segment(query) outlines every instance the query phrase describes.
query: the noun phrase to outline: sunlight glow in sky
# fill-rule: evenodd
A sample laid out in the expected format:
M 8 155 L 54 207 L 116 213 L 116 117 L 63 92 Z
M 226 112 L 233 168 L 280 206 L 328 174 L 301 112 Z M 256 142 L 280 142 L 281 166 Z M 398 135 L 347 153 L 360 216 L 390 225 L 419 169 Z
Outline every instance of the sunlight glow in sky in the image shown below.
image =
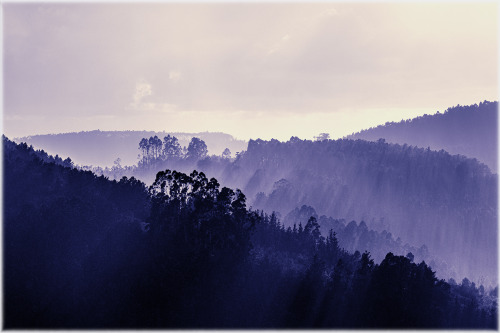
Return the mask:
M 287 3 L 249 4 L 227 3 L 80 4 L 3 4 L 4 34 L 4 132 L 8 137 L 89 130 L 160 130 L 180 132 L 222 131 L 242 139 L 255 138 L 288 140 L 291 136 L 309 139 L 321 132 L 329 132 L 334 139 L 371 126 L 444 110 L 448 107 L 498 99 L 498 3 L 354 3 L 324 2 L 316 4 Z

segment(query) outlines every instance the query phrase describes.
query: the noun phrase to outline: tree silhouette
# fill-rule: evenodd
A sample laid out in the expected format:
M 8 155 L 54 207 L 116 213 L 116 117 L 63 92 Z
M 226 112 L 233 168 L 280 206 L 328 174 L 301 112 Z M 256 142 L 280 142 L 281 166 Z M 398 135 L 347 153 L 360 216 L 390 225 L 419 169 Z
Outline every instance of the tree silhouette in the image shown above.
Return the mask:
M 232 158 L 231 157 L 231 150 L 230 152 L 229 148 L 225 148 L 225 149 L 222 154 L 222 157 L 226 159 Z
M 201 159 L 207 156 L 208 150 L 206 145 L 204 141 L 198 138 L 194 137 L 193 137 L 188 145 L 186 157 L 190 159 Z
M 163 153 L 165 157 L 165 158 L 169 159 L 170 158 L 178 158 L 182 157 L 182 149 L 179 143 L 177 138 L 174 136 L 167 135 L 164 139 Z

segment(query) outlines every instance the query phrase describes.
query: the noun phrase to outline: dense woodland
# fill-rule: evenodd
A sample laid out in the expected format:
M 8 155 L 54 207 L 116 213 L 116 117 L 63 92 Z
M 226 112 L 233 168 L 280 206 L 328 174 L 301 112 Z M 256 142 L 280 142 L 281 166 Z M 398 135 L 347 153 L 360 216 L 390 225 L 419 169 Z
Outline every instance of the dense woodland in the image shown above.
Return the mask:
M 381 140 L 374 142 L 358 140 L 329 140 L 313 142 L 295 139 L 286 142 L 257 140 L 249 142 L 248 150 L 242 154 L 218 176 L 225 185 L 242 188 L 249 198 L 255 198 L 251 204 L 254 208 L 278 211 L 283 215 L 302 205 L 312 206 L 319 214 L 347 220 L 365 221 L 370 228 L 377 228 L 381 220 L 384 229 L 401 238 L 403 242 L 419 246 L 425 244 L 431 252 L 440 256 L 461 277 L 468 276 L 477 281 L 482 278 L 497 277 L 497 175 L 491 173 L 486 166 L 466 157 L 404 145 L 389 144 Z
M 317 218 L 323 235 L 328 235 L 329 231 L 333 230 L 337 233 L 340 244 L 350 251 L 369 251 L 378 263 L 385 257 L 386 253 L 391 252 L 401 254 L 412 252 L 416 254 L 419 260 L 425 260 L 431 263 L 434 269 L 438 269 L 443 276 L 452 276 L 456 274 L 443 262 L 436 258 L 430 256 L 427 247 L 423 245 L 417 248 L 407 243 L 403 244 L 400 238 L 394 239 L 391 233 L 385 230 L 377 231 L 368 228 L 364 220 L 358 225 L 354 220 L 348 223 L 343 219 L 335 219 L 323 215 L 319 217 L 313 207 L 303 205 L 300 209 L 296 208 L 283 219 L 284 224 L 296 228 L 306 223 L 311 216 Z M 168 135 L 162 140 L 156 136 L 142 139 L 138 145 L 141 152 L 141 158 L 137 167 L 123 167 L 116 165 L 112 168 L 96 168 L 92 169 L 94 173 L 103 174 L 113 179 L 119 179 L 126 175 L 134 175 L 146 179 L 156 170 L 169 167 L 187 170 L 215 161 L 221 168 L 226 166 L 232 161 L 230 149 L 225 149 L 221 156 L 211 156 L 207 158 L 207 147 L 201 139 L 194 137 L 187 147 L 182 147 L 176 137 Z M 382 230 L 384 226 L 383 221 L 378 221 Z
M 456 275 L 447 264 L 430 252 L 425 244 L 417 247 L 407 243 L 403 243 L 400 237 L 395 238 L 391 233 L 385 230 L 379 231 L 369 228 L 365 222 L 347 221 L 343 219 L 336 219 L 323 215 L 319 217 L 313 207 L 303 205 L 300 209 L 296 208 L 284 217 L 283 222 L 284 225 L 292 226 L 292 230 L 303 227 L 310 217 L 314 217 L 318 222 L 322 235 L 328 235 L 331 231 L 335 232 L 338 240 L 339 246 L 351 253 L 368 251 L 376 263 L 381 262 L 389 251 L 396 255 L 405 255 L 410 252 L 414 255 L 415 261 L 426 261 L 434 271 L 438 271 L 440 276 L 449 277 Z
M 376 264 L 369 253 L 349 252 L 339 246 L 338 237 L 333 230 L 324 235 L 313 213 L 303 225 L 285 226 L 276 215 L 247 208 L 246 198 L 242 191 L 221 186 L 215 178 L 208 179 L 203 172 L 193 171 L 189 174 L 167 170 L 158 172 L 150 188 L 134 178 L 112 181 L 87 171 L 78 170 L 26 145 L 18 145 L 4 138 L 4 328 L 340 328 L 497 328 L 497 290 L 479 286 L 464 278 L 461 282 L 439 280 L 425 262 L 416 262 L 413 252 L 401 257 L 388 252 L 380 264 Z
M 453 277 L 460 280 L 465 276 L 475 281 L 492 285 L 496 284 L 497 264 L 497 175 L 492 173 L 486 165 L 461 155 L 452 155 L 443 150 L 437 151 L 405 145 L 390 144 L 381 139 L 375 142 L 345 139 L 309 141 L 293 137 L 288 142 L 249 140 L 248 149 L 232 157 L 230 153 L 217 156 L 207 154 L 206 146 L 201 139 L 193 138 L 187 147 L 181 147 L 175 137 L 167 136 L 162 140 L 157 137 L 143 138 L 139 144 L 141 159 L 137 166 L 124 168 L 116 166 L 99 172 L 117 180 L 124 176 L 134 176 L 149 184 L 159 170 L 173 169 L 188 173 L 194 168 L 218 179 L 224 186 L 242 189 L 252 207 L 284 216 L 304 205 L 312 207 L 318 215 L 326 217 L 320 223 L 337 224 L 327 219 L 345 221 L 346 226 L 352 221 L 364 221 L 369 230 L 391 235 L 386 242 L 392 245 L 378 249 L 377 241 L 356 242 L 352 250 L 373 251 L 379 261 L 385 256 L 382 249 L 399 253 L 407 248 L 423 249 L 421 253 L 430 252 L 432 256 L 418 258 L 433 261 L 433 269 L 439 269 L 442 278 Z M 284 218 L 287 227 L 292 225 Z
M 443 149 L 452 154 L 459 154 L 475 158 L 489 166 L 493 172 L 497 173 L 498 132 L 497 128 L 498 116 L 498 102 L 485 101 L 478 104 L 463 106 L 459 105 L 449 108 L 442 113 L 438 112 L 434 115 L 428 115 L 398 122 L 391 122 L 346 136 L 350 139 L 359 139 L 375 141 L 382 138 L 391 143 L 408 144 L 424 148 L 429 147 L 435 150 Z

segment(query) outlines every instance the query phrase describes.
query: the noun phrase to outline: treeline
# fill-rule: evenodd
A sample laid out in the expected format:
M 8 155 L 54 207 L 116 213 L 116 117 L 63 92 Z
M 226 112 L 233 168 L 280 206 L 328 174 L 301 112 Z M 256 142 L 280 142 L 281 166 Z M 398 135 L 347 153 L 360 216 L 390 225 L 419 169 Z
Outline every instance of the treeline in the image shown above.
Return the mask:
M 231 159 L 231 151 L 226 147 L 220 156 L 213 155 L 209 157 L 207 145 L 204 140 L 197 137 L 192 137 L 187 146 L 181 146 L 177 137 L 168 135 L 162 139 L 157 136 L 152 136 L 148 138 L 142 138 L 139 142 L 138 148 L 140 152 L 137 165 L 129 166 L 121 166 L 121 159 L 117 159 L 112 167 L 108 167 L 104 168 L 100 167 L 84 166 L 79 168 L 85 170 L 89 170 L 99 175 L 103 175 L 112 179 L 120 179 L 125 176 L 128 177 L 135 176 L 147 183 L 153 182 L 157 172 L 168 167 L 169 168 L 180 170 L 187 172 L 195 168 L 199 161 L 206 160 L 211 160 L 216 161 L 220 165 L 225 165 L 229 163 Z
M 139 148 L 141 152 L 141 159 L 138 165 L 140 167 L 150 167 L 150 166 L 169 159 L 193 159 L 198 160 L 207 156 L 208 152 L 208 148 L 204 141 L 194 136 L 189 143 L 188 147 L 181 147 L 177 138 L 173 136 L 168 135 L 162 140 L 156 136 L 148 138 L 143 138 L 139 143 Z M 227 147 L 222 154 L 223 157 L 230 158 L 231 154 L 230 150 Z
M 193 137 L 197 137 L 205 142 L 209 150 L 209 154 L 220 155 L 227 148 L 234 153 L 246 149 L 247 142 L 243 140 L 239 140 L 228 134 L 217 132 L 207 132 L 191 133 L 156 131 L 106 131 L 94 130 L 80 132 L 40 135 L 36 135 L 14 139 L 15 142 L 25 142 L 29 145 L 32 145 L 38 149 L 43 149 L 51 154 L 58 154 L 61 156 L 70 156 L 74 163 L 83 166 L 99 166 L 103 168 L 109 168 L 113 167 L 115 161 L 120 158 L 122 164 L 127 166 L 136 165 L 138 161 L 137 156 L 137 144 L 144 138 L 148 138 L 156 136 L 162 140 L 167 135 L 174 136 L 177 138 L 181 146 L 187 146 Z
M 22 157 L 29 160 L 35 158 L 39 158 L 42 162 L 47 163 L 53 163 L 64 167 L 71 168 L 75 167 L 74 163 L 69 157 L 63 160 L 62 158 L 57 155 L 53 156 L 49 154 L 43 150 L 34 150 L 33 146 L 29 146 L 23 142 L 18 145 L 28 153 Z M 8 150 L 15 149 L 15 143 L 8 140 L 3 136 L 4 146 Z M 21 158 L 19 155 L 18 158 Z
M 451 271 L 447 264 L 429 252 L 428 247 L 424 244 L 417 247 L 403 242 L 400 237 L 395 238 L 391 233 L 385 230 L 377 231 L 379 230 L 370 229 L 365 221 L 358 223 L 354 221 L 349 222 L 344 219 L 337 219 L 323 215 L 319 216 L 313 207 L 303 205 L 300 209 L 296 208 L 284 217 L 283 224 L 288 226 L 292 230 L 301 229 L 311 217 L 314 217 L 319 225 L 322 235 L 328 235 L 330 231 L 335 232 L 340 247 L 351 253 L 369 251 L 375 262 L 380 263 L 389 251 L 396 255 L 404 255 L 411 252 L 414 256 L 416 261 L 426 261 L 432 269 L 438 272 L 441 277 L 445 277 L 456 276 L 456 272 Z M 384 221 L 372 221 L 373 224 L 383 228 Z
M 487 290 L 464 279 L 460 284 L 436 279 L 434 272 L 424 263 L 414 263 L 412 253 L 405 257 L 388 254 L 380 265 L 375 265 L 368 253 L 349 253 L 339 247 L 337 236 L 332 232 L 324 238 L 314 215 L 302 228 L 286 228 L 275 215 L 247 209 L 245 194 L 219 185 L 217 180 L 195 171 L 190 174 L 167 170 L 158 173 L 152 186 L 148 188 L 134 178 L 111 181 L 93 174 L 42 161 L 30 147 L 16 145 L 4 139 L 4 328 L 391 328 L 496 328 L 496 290 Z
M 497 173 L 498 161 L 497 145 L 498 135 L 498 102 L 484 101 L 478 104 L 464 106 L 460 105 L 449 108 L 442 113 L 438 112 L 433 115 L 427 115 L 397 122 L 388 122 L 382 125 L 355 133 L 346 137 L 352 139 L 361 139 L 375 141 L 381 138 L 393 143 L 406 144 L 438 150 L 443 149 L 452 154 L 459 154 L 474 158 L 488 165 L 492 172 Z
M 104 303 L 118 305 L 123 296 L 116 286 L 126 284 L 128 275 L 136 275 L 133 262 L 143 243 L 141 225 L 148 216 L 150 203 L 147 191 L 143 183 L 133 178 L 112 181 L 89 172 L 80 171 L 57 163 L 43 153 L 25 145 L 18 145 L 3 137 L 3 264 L 4 328 L 56 328 L 84 327 L 89 323 L 103 322 L 108 312 L 114 310 L 103 307 Z

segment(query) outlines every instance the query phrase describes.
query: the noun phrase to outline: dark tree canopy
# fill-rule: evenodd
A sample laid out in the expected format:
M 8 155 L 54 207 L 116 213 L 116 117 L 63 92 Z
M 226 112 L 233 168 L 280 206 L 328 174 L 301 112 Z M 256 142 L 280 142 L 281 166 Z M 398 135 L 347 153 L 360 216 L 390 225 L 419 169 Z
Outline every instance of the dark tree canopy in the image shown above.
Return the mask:
M 198 138 L 194 137 L 191 140 L 187 149 L 187 158 L 196 159 L 201 159 L 207 156 L 208 152 L 207 146 L 206 145 L 204 141 Z
M 163 151 L 165 158 L 178 158 L 182 157 L 182 149 L 177 138 L 174 136 L 166 135 L 168 136 L 164 137 L 164 142 Z

